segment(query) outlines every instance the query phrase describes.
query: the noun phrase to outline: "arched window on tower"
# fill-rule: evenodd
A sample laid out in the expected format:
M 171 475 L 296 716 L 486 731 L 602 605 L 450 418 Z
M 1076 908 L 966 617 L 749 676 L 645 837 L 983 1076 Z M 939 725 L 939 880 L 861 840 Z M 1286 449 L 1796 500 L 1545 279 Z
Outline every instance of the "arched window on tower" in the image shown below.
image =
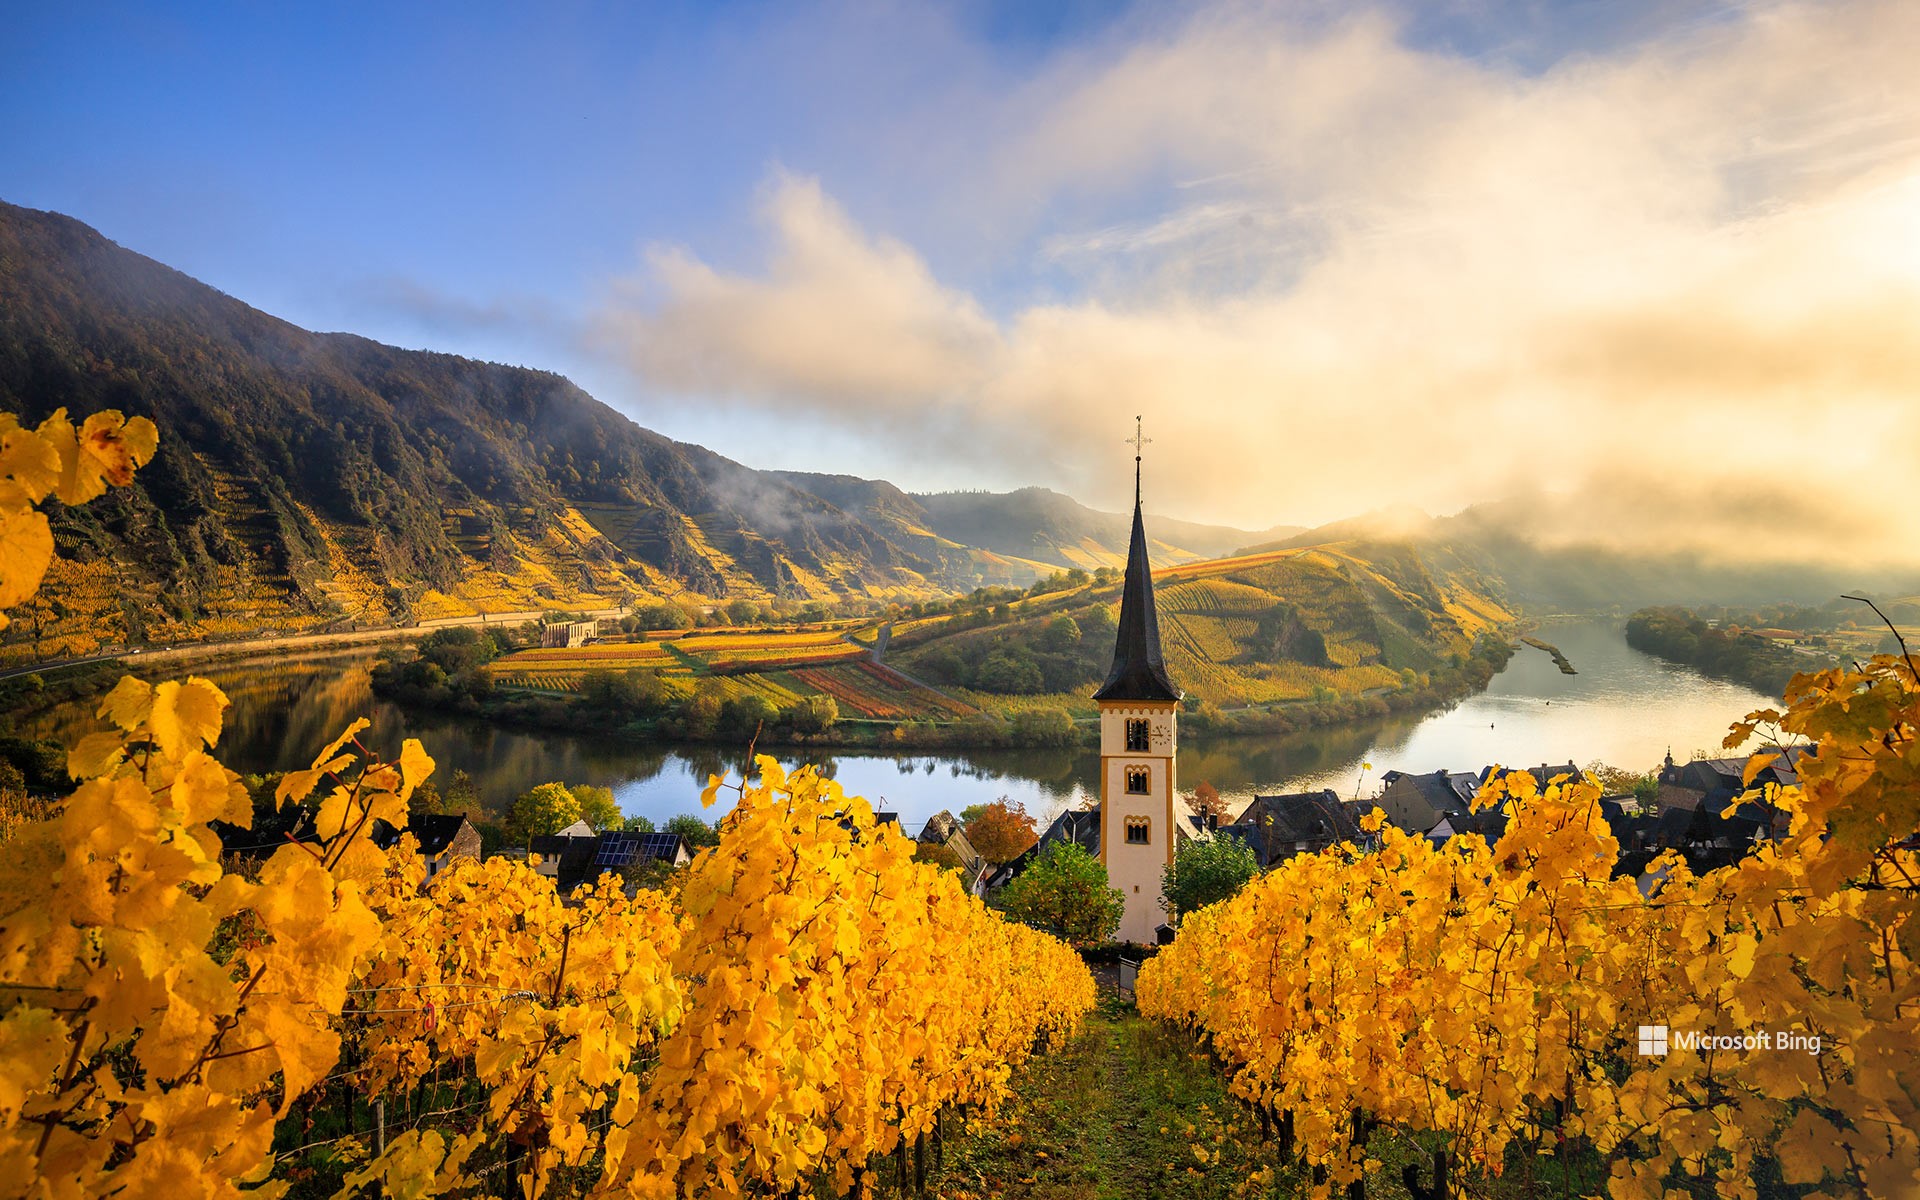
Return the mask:
M 1144 718 L 1128 718 L 1125 723 L 1125 751 L 1136 753 L 1149 751 L 1150 745 L 1150 721 Z
M 1128 794 L 1145 795 L 1150 793 L 1150 773 L 1148 768 L 1144 766 L 1127 767 L 1125 773 L 1125 789 Z
M 1125 819 L 1124 828 L 1125 840 L 1127 844 L 1134 844 L 1143 845 L 1150 844 L 1150 819 L 1146 817 L 1134 816 Z

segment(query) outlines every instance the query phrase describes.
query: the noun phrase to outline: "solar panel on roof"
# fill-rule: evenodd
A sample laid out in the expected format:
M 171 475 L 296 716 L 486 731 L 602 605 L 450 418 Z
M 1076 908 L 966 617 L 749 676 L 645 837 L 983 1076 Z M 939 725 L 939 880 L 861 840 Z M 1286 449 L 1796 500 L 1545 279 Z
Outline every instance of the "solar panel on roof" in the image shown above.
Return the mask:
M 669 859 L 673 858 L 680 842 L 680 835 L 671 833 L 654 832 L 640 835 L 643 856 L 650 860 Z
M 641 835 L 632 833 L 602 834 L 594 865 L 600 867 L 617 869 L 630 865 L 639 853 Z

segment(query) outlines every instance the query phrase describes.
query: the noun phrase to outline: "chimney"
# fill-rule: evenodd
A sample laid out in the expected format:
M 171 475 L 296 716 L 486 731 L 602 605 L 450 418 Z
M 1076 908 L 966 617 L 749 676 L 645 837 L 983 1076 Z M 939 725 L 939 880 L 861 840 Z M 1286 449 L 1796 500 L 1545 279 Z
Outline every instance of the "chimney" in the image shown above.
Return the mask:
M 1217 813 L 1209 812 L 1205 815 L 1206 827 L 1210 833 L 1218 829 L 1219 819 Z

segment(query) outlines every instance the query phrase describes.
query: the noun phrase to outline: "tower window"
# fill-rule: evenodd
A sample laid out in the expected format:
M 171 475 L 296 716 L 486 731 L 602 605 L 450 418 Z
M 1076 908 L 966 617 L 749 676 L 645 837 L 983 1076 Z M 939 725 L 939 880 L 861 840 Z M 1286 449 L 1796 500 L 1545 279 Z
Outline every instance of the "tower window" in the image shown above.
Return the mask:
M 1126 844 L 1146 845 L 1150 843 L 1150 819 L 1145 817 L 1130 817 L 1125 820 L 1124 832 Z
M 1125 723 L 1125 749 L 1129 752 L 1146 752 L 1150 746 L 1150 722 L 1144 718 L 1128 718 Z
M 1125 789 L 1128 794 L 1144 795 L 1150 793 L 1150 774 L 1148 768 L 1143 766 L 1126 767 L 1125 774 Z

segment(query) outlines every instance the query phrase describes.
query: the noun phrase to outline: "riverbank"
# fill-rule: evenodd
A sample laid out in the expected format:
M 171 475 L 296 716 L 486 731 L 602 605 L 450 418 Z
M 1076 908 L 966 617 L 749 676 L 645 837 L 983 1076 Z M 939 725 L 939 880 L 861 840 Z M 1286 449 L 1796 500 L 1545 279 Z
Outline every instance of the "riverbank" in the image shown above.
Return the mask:
M 867 751 L 921 751 L 1091 747 L 1099 743 L 1098 719 L 1078 718 L 1061 707 L 1027 707 L 1011 695 L 1005 712 L 983 711 L 960 717 L 923 711 L 888 719 L 843 717 L 830 696 L 808 696 L 781 707 L 754 693 L 722 695 L 699 687 L 671 688 L 646 670 L 593 672 L 572 692 L 499 685 L 487 671 L 483 645 L 442 645 L 430 639 L 417 659 L 388 661 L 373 669 L 374 693 L 395 703 L 468 717 L 523 730 L 595 734 L 634 745 L 738 745 L 750 739 L 762 747 Z M 1225 710 L 1197 696 L 1188 698 L 1181 719 L 1185 731 L 1196 736 L 1272 736 L 1330 727 L 1397 714 L 1435 710 L 1484 690 L 1511 658 L 1513 646 L 1502 638 L 1485 637 L 1454 664 L 1393 688 L 1346 696 L 1327 694 L 1299 701 Z
M 1616 621 L 1556 623 L 1548 634 L 1580 668 L 1579 676 L 1563 676 L 1544 654 L 1520 650 L 1483 690 L 1435 705 L 1272 733 L 1212 735 L 1206 709 L 1182 715 L 1178 773 L 1183 791 L 1207 780 L 1236 809 L 1259 795 L 1333 788 L 1343 797 L 1372 795 L 1384 771 L 1476 770 L 1486 765 L 1600 760 L 1637 771 L 1655 767 L 1669 746 L 1683 760 L 1697 750 L 1716 753 L 1731 721 L 1779 700 L 1660 662 L 1626 646 Z M 384 652 L 375 646 L 194 664 L 230 698 L 220 741 L 221 760 L 244 775 L 299 769 L 353 720 L 370 718 L 366 742 L 396 754 L 404 738 L 419 738 L 437 761 L 443 784 L 458 769 L 471 776 L 484 811 L 498 812 L 527 789 L 552 780 L 609 787 L 625 812 L 663 821 L 694 806 L 709 774 L 741 770 L 749 738 L 668 744 L 638 741 L 586 727 L 520 725 L 393 701 L 373 694 L 370 675 Z M 1100 761 L 1089 730 L 1085 743 L 1043 748 L 913 748 L 888 740 L 857 746 L 760 744 L 788 766 L 810 763 L 914 828 L 939 811 L 1007 797 L 1042 819 L 1085 804 L 1100 793 Z M 96 694 L 0 724 L 18 737 L 67 746 L 102 727 Z M 1224 713 L 1239 726 L 1308 714 Z M 48 757 L 57 784 L 64 785 L 64 754 Z

